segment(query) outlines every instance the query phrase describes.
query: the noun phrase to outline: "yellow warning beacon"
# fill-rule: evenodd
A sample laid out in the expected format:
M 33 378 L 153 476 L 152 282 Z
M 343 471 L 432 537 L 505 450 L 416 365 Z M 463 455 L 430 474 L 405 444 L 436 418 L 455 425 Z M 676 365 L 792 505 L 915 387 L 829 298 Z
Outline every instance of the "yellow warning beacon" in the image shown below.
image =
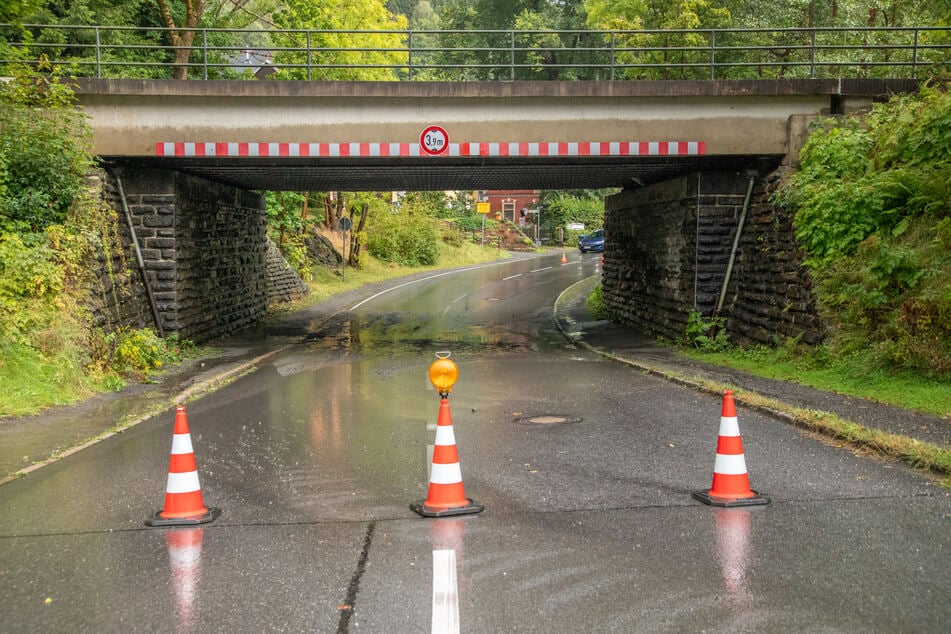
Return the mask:
M 456 364 L 449 359 L 451 352 L 436 352 L 437 359 L 431 365 L 429 369 L 429 377 L 431 382 L 435 387 L 441 396 L 447 397 L 458 378 L 458 368 Z

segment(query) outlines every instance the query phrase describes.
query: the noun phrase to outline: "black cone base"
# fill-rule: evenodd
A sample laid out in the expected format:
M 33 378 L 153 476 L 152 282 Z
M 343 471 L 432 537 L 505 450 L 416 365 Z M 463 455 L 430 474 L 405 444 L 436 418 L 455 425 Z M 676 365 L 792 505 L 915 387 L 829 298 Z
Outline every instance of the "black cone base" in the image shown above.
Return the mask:
M 410 505 L 411 510 L 425 517 L 442 517 L 469 514 L 478 513 L 484 511 L 484 505 L 466 497 L 468 505 L 445 508 L 436 508 L 427 506 L 424 500 L 416 502 Z
M 149 526 L 156 527 L 189 526 L 193 526 L 211 522 L 217 518 L 221 513 L 221 509 L 209 507 L 206 513 L 201 515 L 179 518 L 167 518 L 161 517 L 161 511 L 156 513 L 153 517 L 145 520 L 145 524 Z

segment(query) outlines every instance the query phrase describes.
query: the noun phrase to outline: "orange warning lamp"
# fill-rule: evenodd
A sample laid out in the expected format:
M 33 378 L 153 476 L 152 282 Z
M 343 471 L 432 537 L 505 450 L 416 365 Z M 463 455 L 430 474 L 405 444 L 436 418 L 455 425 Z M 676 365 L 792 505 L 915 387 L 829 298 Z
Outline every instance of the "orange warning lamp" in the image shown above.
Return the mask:
M 458 368 L 456 364 L 449 359 L 451 352 L 436 352 L 437 360 L 432 363 L 429 369 L 429 379 L 436 388 L 441 396 L 447 396 L 450 392 L 458 377 Z

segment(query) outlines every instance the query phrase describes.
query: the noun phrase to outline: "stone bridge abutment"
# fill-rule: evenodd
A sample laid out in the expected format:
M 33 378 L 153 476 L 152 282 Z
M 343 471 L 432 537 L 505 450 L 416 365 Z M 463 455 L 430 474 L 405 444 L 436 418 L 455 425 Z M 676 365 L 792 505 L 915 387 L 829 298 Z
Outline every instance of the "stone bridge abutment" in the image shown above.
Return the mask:
M 278 249 L 267 239 L 264 195 L 173 170 L 121 168 L 99 173 L 98 179 L 104 199 L 118 212 L 118 233 L 122 248 L 100 256 L 96 283 L 92 290 L 92 309 L 96 325 L 108 331 L 125 326 L 150 327 L 164 334 L 177 333 L 181 338 L 201 342 L 247 329 L 266 314 L 268 305 L 276 300 L 286 300 L 306 294 L 306 286 L 286 264 Z M 146 287 L 135 253 L 136 243 L 140 252 Z
M 786 167 L 781 167 L 768 174 L 745 171 L 695 173 L 620 193 L 605 200 L 606 258 L 603 276 L 604 305 L 613 320 L 668 339 L 682 339 L 690 312 L 695 309 L 707 318 L 715 314 L 724 317 L 732 342 L 773 345 L 786 338 L 798 338 L 813 344 L 823 336 L 808 273 L 802 266 L 802 254 L 794 235 L 791 214 L 769 200 Z M 751 178 L 753 186 L 747 199 Z

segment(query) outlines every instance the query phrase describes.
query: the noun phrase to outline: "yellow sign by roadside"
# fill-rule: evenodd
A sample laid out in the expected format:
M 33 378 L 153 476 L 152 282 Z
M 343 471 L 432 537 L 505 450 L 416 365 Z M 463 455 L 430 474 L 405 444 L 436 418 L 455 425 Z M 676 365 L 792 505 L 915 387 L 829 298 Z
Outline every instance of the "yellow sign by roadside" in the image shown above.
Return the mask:
M 478 202 L 477 205 L 477 212 L 480 214 L 486 214 L 490 213 L 490 202 Z

